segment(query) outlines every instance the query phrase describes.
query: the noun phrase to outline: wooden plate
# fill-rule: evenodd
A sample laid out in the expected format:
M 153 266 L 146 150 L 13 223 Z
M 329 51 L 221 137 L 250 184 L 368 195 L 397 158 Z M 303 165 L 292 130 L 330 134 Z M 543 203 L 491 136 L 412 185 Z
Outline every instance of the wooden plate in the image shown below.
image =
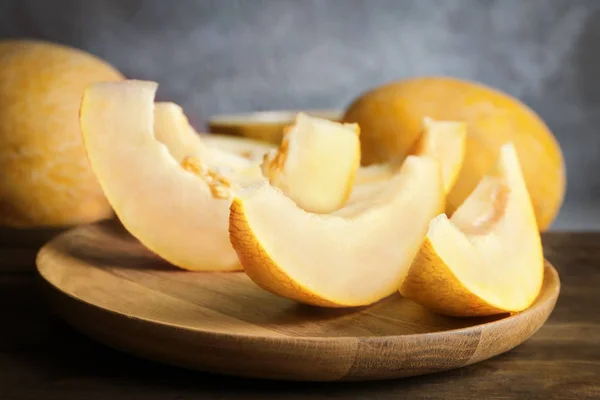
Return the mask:
M 213 372 L 252 377 L 297 380 L 367 380 L 403 377 L 436 372 L 460 367 L 484 360 L 511 349 L 526 340 L 542 326 L 553 309 L 559 293 L 559 278 L 554 268 L 547 264 L 543 289 L 537 301 L 530 309 L 512 316 L 503 315 L 490 318 L 446 318 L 430 312 L 396 294 L 370 307 L 343 310 L 308 307 L 273 295 L 259 288 L 243 273 L 193 273 L 176 269 L 149 252 L 113 221 L 74 229 L 59 236 L 43 247 L 38 254 L 37 263 L 50 303 L 64 319 L 90 336 L 111 346 L 144 357 L 175 365 Z

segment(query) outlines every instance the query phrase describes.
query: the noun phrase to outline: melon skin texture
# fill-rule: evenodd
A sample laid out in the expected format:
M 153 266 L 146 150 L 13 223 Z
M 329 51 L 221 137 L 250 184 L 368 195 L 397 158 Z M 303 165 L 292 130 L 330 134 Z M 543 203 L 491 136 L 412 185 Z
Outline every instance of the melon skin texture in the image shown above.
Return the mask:
M 444 194 L 439 164 L 433 158 L 410 156 L 405 161 L 399 171 L 383 185 L 380 191 L 370 193 L 361 202 L 351 205 L 353 211 L 347 212 L 345 207 L 330 214 L 317 214 L 304 211 L 278 189 L 266 183 L 235 191 L 230 214 L 230 240 L 247 275 L 262 288 L 280 296 L 304 303 L 324 307 L 352 307 L 369 305 L 396 292 L 421 244 L 429 222 L 443 208 Z
M 400 289 L 402 295 L 438 313 L 451 316 L 480 316 L 523 311 L 533 304 L 542 287 L 544 270 L 543 252 L 540 235 L 536 225 L 535 216 L 522 174 L 516 150 L 509 144 L 502 147 L 496 171 L 484 178 L 473 192 L 450 219 L 443 213 L 431 222 L 428 233 Z
M 85 89 L 81 107 L 81 127 L 88 156 L 93 169 L 107 197 L 125 228 L 145 246 L 170 263 L 184 269 L 196 271 L 233 271 L 241 268 L 228 237 L 229 206 L 231 202 L 230 185 L 235 185 L 234 181 L 224 184 L 228 180 L 212 170 L 202 162 L 204 147 L 184 146 L 192 138 L 180 137 L 193 134 L 187 127 L 176 107 L 168 106 L 160 125 L 154 125 L 154 98 L 158 85 L 154 82 L 129 80 L 117 83 L 96 83 Z M 260 172 L 259 165 L 254 165 L 254 170 Z
M 118 81 L 124 78 L 119 71 L 104 61 L 86 52 L 53 43 L 31 40 L 0 40 L 0 224 L 19 228 L 60 227 L 93 222 L 113 216 L 112 210 L 97 181 L 86 157 L 78 121 L 79 108 L 84 88 L 91 83 L 99 81 Z
M 420 77 L 388 83 L 359 95 L 346 109 L 343 122 L 357 122 L 361 128 L 362 164 L 366 165 L 385 162 L 396 157 L 405 157 L 419 136 L 422 118 L 427 117 L 442 120 L 465 121 L 467 125 L 467 136 L 466 153 L 463 166 L 453 189 L 449 194 L 447 212 L 451 215 L 462 203 L 490 168 L 499 154 L 500 147 L 508 142 L 513 143 L 520 158 L 525 179 L 535 210 L 539 231 L 548 229 L 560 210 L 566 190 L 566 175 L 564 158 L 558 143 L 550 130 L 534 111 L 518 100 L 493 88 L 478 83 L 447 77 Z

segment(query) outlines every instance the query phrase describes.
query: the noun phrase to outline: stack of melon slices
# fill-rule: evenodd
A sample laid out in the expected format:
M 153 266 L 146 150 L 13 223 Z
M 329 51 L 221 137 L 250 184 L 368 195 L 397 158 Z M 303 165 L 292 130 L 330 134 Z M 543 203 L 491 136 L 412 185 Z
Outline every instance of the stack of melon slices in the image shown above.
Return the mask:
M 114 83 L 97 83 L 87 88 L 82 101 L 80 122 L 90 163 L 109 201 L 126 229 L 148 248 L 177 267 L 192 271 L 213 272 L 243 270 L 257 285 L 273 293 L 297 301 L 323 307 L 352 307 L 369 305 L 391 295 L 402 295 L 442 314 L 458 316 L 486 315 L 524 310 L 532 304 L 541 289 L 544 268 L 540 237 L 515 148 L 508 142 L 499 152 L 497 165 L 450 218 L 443 214 L 445 199 L 459 173 L 465 153 L 466 125 L 460 121 L 437 121 L 424 117 L 422 135 L 407 158 L 380 165 L 360 167 L 360 127 L 299 114 L 278 148 L 245 139 L 223 138 L 195 133 L 180 107 L 172 103 L 154 103 L 157 83 L 131 80 Z

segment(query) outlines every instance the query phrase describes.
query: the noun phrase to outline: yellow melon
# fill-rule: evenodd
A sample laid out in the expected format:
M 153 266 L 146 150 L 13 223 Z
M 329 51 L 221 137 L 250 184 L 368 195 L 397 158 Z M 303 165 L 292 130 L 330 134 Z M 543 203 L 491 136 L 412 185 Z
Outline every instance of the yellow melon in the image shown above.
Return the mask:
M 507 142 L 513 143 L 520 158 L 527 187 L 532 199 L 539 229 L 544 230 L 549 227 L 559 211 L 565 192 L 566 183 L 564 159 L 560 148 L 552 133 L 536 113 L 520 101 L 498 90 L 473 82 L 443 77 L 422 77 L 388 83 L 359 95 L 346 109 L 343 121 L 359 123 L 361 130 L 362 162 L 366 165 L 383 162 L 398 157 L 405 157 L 419 137 L 422 118 L 429 117 L 441 120 L 465 121 L 467 125 L 467 142 L 464 163 L 453 189 L 448 196 L 448 213 L 453 213 L 473 190 L 498 156 L 500 147 Z
M 439 313 L 454 316 L 482 316 L 501 313 L 522 311 L 530 306 L 539 294 L 542 286 L 544 266 L 542 246 L 533 208 L 525 183 L 516 150 L 512 144 L 501 146 L 497 169 L 482 179 L 476 188 L 449 220 L 443 213 L 431 222 L 426 238 L 400 289 L 401 294 Z
M 239 184 L 263 180 L 259 164 L 248 159 L 248 168 L 228 165 L 222 158 L 216 163 L 227 170 L 226 174 L 217 173 L 211 167 L 213 154 L 195 137 L 178 107 L 164 104 L 157 107 L 160 123 L 156 125 L 154 98 L 158 84 L 154 82 L 128 80 L 115 83 L 97 83 L 89 86 L 84 93 L 80 114 L 85 147 L 93 170 L 103 190 L 125 228 L 144 245 L 169 262 L 184 269 L 199 271 L 228 271 L 240 269 L 236 254 L 229 241 L 228 229 L 229 207 L 231 203 L 231 188 Z
M 461 121 L 439 121 L 429 117 L 423 119 L 423 132 L 417 140 L 409 154 L 422 155 L 427 155 L 436 159 L 440 164 L 445 193 L 450 193 L 453 189 L 464 161 L 466 144 L 466 138 L 467 132 L 465 123 Z
M 228 153 L 234 154 L 260 164 L 264 160 L 265 154 L 277 148 L 275 145 L 264 141 L 241 137 L 230 136 L 223 134 L 197 132 L 201 139 L 208 147 L 221 150 Z
M 466 123 L 459 121 L 440 121 L 426 116 L 422 123 L 422 132 L 407 154 L 430 156 L 437 160 L 440 165 L 445 193 L 451 193 L 464 161 L 466 142 Z M 402 163 L 403 157 L 394 157 L 391 161 L 359 167 L 355 181 L 359 185 L 383 179 L 388 179 Z
M 268 291 L 300 302 L 327 307 L 351 307 L 371 304 L 397 291 L 426 233 L 429 222 L 443 207 L 444 197 L 440 167 L 435 159 L 423 156 L 409 156 L 398 171 L 377 190 L 371 190 L 364 199 L 350 205 L 330 214 L 317 214 L 304 211 L 278 189 L 265 182 L 234 191 L 230 217 L 230 238 L 245 271 L 252 280 Z
M 243 138 L 216 138 L 212 136 L 207 141 L 207 135 L 199 135 L 190 124 L 182 108 L 177 104 L 170 102 L 156 102 L 154 108 L 154 133 L 157 140 L 166 145 L 170 153 L 177 162 L 181 163 L 185 161 L 190 162 L 189 158 L 197 158 L 203 165 L 226 178 L 231 178 L 237 175 L 241 170 L 246 170 L 247 176 L 263 176 L 259 167 L 264 157 L 274 146 L 269 145 Z
M 104 61 L 83 51 L 52 43 L 29 40 L 2 40 L 0 44 L 0 224 L 17 227 L 64 226 L 95 221 L 112 216 L 112 211 L 89 165 L 82 142 L 78 121 L 79 108 L 84 88 L 90 83 L 98 81 L 117 81 L 123 78 L 120 72 Z
M 289 126 L 279 148 L 268 153 L 262 165 L 262 171 L 272 185 L 280 189 L 300 207 L 306 211 L 317 213 L 329 213 L 342 207 L 346 202 L 352 189 L 356 172 L 360 164 L 360 154 L 359 129 L 356 124 L 344 124 L 299 113 L 294 124 Z

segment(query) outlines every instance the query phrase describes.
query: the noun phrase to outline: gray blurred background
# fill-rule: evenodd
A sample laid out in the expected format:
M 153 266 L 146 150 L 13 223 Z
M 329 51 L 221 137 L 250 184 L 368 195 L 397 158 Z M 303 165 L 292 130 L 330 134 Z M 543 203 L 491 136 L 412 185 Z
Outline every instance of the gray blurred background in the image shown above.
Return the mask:
M 561 213 L 553 226 L 554 230 L 583 230 L 600 229 L 600 134 L 600 0 L 250 0 L 178 1 L 154 0 L 0 0 L 0 37 L 24 37 L 45 39 L 82 48 L 109 61 L 130 78 L 155 80 L 160 83 L 159 98 L 181 104 L 193 123 L 201 129 L 209 116 L 216 113 L 291 108 L 343 108 L 360 92 L 388 81 L 417 75 L 440 74 L 478 80 L 501 89 L 521 99 L 540 114 L 557 136 L 566 158 L 568 174 L 568 192 Z

